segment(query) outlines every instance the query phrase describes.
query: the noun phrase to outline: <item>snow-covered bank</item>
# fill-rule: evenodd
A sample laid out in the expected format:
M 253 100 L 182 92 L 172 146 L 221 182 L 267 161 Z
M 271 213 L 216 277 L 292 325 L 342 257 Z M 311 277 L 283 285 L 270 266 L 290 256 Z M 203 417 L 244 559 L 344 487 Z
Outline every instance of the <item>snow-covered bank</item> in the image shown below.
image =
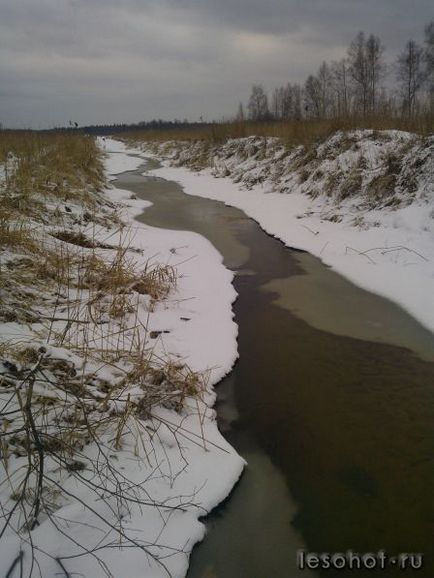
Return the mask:
M 204 537 L 204 525 L 198 520 L 225 498 L 242 472 L 244 461 L 219 434 L 212 405 L 216 397 L 212 386 L 230 370 L 237 356 L 236 340 L 237 328 L 232 318 L 231 304 L 237 296 L 231 284 L 232 274 L 223 266 L 221 256 L 205 238 L 193 233 L 159 230 L 133 220 L 149 203 L 132 198 L 129 192 L 110 188 L 104 195 L 125 225 L 117 229 L 98 225 L 99 214 L 84 218 L 82 209 L 74 201 L 57 207 L 72 230 L 82 232 L 84 241 L 92 240 L 93 248 L 80 247 L 82 262 L 88 255 L 101 268 L 103 256 L 116 258 L 116 246 L 126 246 L 120 253 L 132 256 L 125 266 L 148 272 L 158 262 L 162 272 L 176 270 L 176 289 L 157 299 L 135 285 L 116 294 L 116 303 L 132 313 L 119 320 L 116 315 L 111 319 L 104 298 L 94 307 L 105 287 L 86 302 L 78 304 L 71 318 L 71 304 L 78 301 L 72 284 L 52 298 L 47 288 L 42 298 L 41 320 L 2 320 L 0 345 L 5 360 L 0 366 L 6 379 L 0 399 L 11 413 L 20 411 L 10 402 L 12 379 L 23 374 L 22 390 L 28 376 L 36 375 L 34 385 L 38 400 L 45 400 L 41 412 L 51 411 L 53 388 L 48 385 L 60 371 L 66 385 L 69 378 L 84 376 L 79 385 L 89 390 L 86 399 L 95 400 L 97 419 L 108 422 L 97 443 L 90 439 L 79 451 L 80 460 L 59 464 L 57 444 L 44 458 L 44 508 L 35 515 L 36 524 L 30 523 L 16 506 L 21 491 L 32 515 L 33 485 L 25 478 L 27 452 L 6 454 L 4 447 L 0 469 L 0 499 L 4 516 L 10 519 L 0 543 L 0 569 L 12 577 L 32 574 L 52 578 L 60 573 L 95 578 L 106 576 L 136 578 L 183 577 L 187 572 L 189 555 L 195 543 Z M 111 175 L 140 166 L 142 159 L 128 156 L 123 145 L 106 139 L 103 145 L 107 151 L 106 170 Z M 168 397 L 159 405 L 139 406 L 145 390 L 154 387 L 159 400 L 163 389 Z M 60 408 L 54 420 L 74 419 Z M 70 400 L 75 390 L 58 391 L 58 396 Z M 7 254 L 4 262 L 18 264 L 17 255 Z M 45 228 L 33 223 L 35 234 L 47 235 Z M 86 360 L 78 355 L 84 340 L 87 348 Z M 150 367 L 150 360 L 161 360 L 161 369 Z M 29 372 L 23 355 L 33 355 Z M 49 238 L 60 231 L 50 222 Z M 12 417 L 2 424 L 4 428 L 14 427 Z M 70 327 L 80 327 L 69 342 Z M 95 321 L 95 331 L 90 335 L 86 329 Z M 69 243 L 58 237 L 63 252 Z M 46 314 L 54 297 L 54 313 Z M 22 363 L 9 356 L 21 353 Z
M 174 430 L 178 428 L 187 434 L 180 437 L 182 448 L 177 447 L 170 430 L 164 444 L 164 435 L 160 454 L 154 461 L 167 464 L 166 480 L 157 479 L 154 486 L 160 502 L 191 499 L 192 505 L 179 514 L 169 513 L 163 524 L 160 518 L 154 528 L 144 516 L 140 524 L 161 541 L 162 536 L 167 547 L 176 551 L 165 563 L 173 577 L 185 575 L 188 565 L 188 557 L 194 544 L 204 536 L 204 525 L 197 519 L 218 505 L 228 495 L 241 473 L 245 463 L 223 438 L 218 430 L 213 407 L 215 400 L 214 386 L 230 371 L 237 357 L 237 327 L 234 321 L 231 305 L 237 296 L 231 282 L 234 275 L 222 265 L 222 257 L 207 239 L 193 232 L 163 230 L 147 226 L 132 220 L 143 212 L 150 203 L 139 199 L 133 199 L 128 191 L 113 189 L 107 192 L 113 201 L 124 203 L 123 218 L 127 214 L 130 225 L 134 230 L 134 246 L 144 250 L 144 260 L 151 258 L 175 267 L 178 272 L 177 290 L 174 295 L 146 316 L 148 333 L 162 331 L 152 350 L 158 355 L 167 356 L 186 362 L 193 371 L 206 372 L 206 394 L 202 400 L 192 399 L 181 414 L 171 412 L 169 418 Z M 126 149 L 117 141 L 106 139 L 102 147 L 110 154 L 105 164 L 108 174 L 114 176 L 126 170 L 133 170 L 143 162 L 143 158 L 130 156 L 141 152 Z M 125 550 L 125 561 L 119 568 L 128 563 L 130 577 L 143 575 L 141 566 L 132 566 Z M 156 566 L 153 572 L 145 573 L 145 576 L 166 575 Z
M 260 224 L 266 232 L 281 239 L 286 245 L 308 251 L 359 286 L 395 301 L 429 329 L 434 332 L 434 138 L 419 139 L 412 135 L 395 131 L 360 131 L 352 133 L 338 133 L 323 143 L 308 150 L 298 147 L 287 149 L 278 139 L 250 138 L 230 140 L 222 145 L 170 142 L 143 146 L 145 151 L 163 161 L 164 167 L 154 171 L 155 175 L 180 182 L 186 193 L 219 200 L 243 210 Z

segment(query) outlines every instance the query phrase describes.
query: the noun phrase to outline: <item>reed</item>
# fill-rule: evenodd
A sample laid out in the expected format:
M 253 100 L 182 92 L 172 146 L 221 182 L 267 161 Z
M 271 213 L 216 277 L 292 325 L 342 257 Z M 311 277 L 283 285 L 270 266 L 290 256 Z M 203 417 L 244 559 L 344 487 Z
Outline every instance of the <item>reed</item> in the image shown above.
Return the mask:
M 358 129 L 389 130 L 402 130 L 422 135 L 432 134 L 434 127 L 434 117 L 428 113 L 411 119 L 382 116 L 373 116 L 365 118 L 351 117 L 328 119 L 306 119 L 282 121 L 239 121 L 204 124 L 200 124 L 167 129 L 147 129 L 130 131 L 122 134 L 124 138 L 133 143 L 143 141 L 205 141 L 216 144 L 225 142 L 229 139 L 252 136 L 275 137 L 279 138 L 289 145 L 308 145 L 325 139 L 338 131 L 348 131 Z

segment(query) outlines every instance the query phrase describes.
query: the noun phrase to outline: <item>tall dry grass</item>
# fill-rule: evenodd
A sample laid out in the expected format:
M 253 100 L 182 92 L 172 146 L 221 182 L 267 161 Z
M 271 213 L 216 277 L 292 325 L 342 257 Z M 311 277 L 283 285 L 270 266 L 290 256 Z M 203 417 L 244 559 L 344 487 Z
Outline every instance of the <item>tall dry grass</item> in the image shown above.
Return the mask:
M 191 370 L 185 363 L 156 352 L 156 336 L 149 332 L 146 321 L 158 301 L 164 300 L 177 285 L 177 269 L 153 259 L 137 261 L 139 250 L 132 246 L 132 236 L 117 215 L 116 207 L 99 192 L 105 182 L 101 153 L 93 138 L 81 135 L 0 132 L 0 321 L 4 333 L 0 337 L 0 487 L 3 502 L 0 514 L 0 537 L 18 533 L 23 544 L 32 543 L 32 531 L 48 518 L 68 538 L 71 524 L 56 513 L 66 501 L 78 504 L 92 516 L 95 502 L 116 503 L 112 518 L 96 521 L 127 547 L 136 548 L 165 568 L 164 558 L 138 540 L 135 531 L 124 527 L 125 512 L 152 506 L 166 512 L 179 509 L 186 500 L 184 496 L 167 505 L 147 494 L 146 479 L 138 487 L 119 464 L 136 459 L 140 469 L 150 464 L 150 477 L 154 475 L 153 457 L 159 450 L 158 428 L 166 427 L 182 455 L 182 431 L 191 434 L 182 426 L 172 424 L 155 411 L 157 406 L 182 412 L 188 398 L 202 396 L 207 377 Z M 4 575 L 12 576 L 16 569 L 24 576 L 24 556 L 31 556 L 30 566 L 38 568 L 38 550 L 25 554 L 22 546 Z M 66 577 L 74 574 L 74 555 L 52 558 Z M 93 549 L 71 537 L 71 548 L 79 547 L 100 562 L 100 546 Z M 61 480 L 74 477 L 76 490 L 66 490 Z M 10 323 L 21 326 L 17 336 L 7 327 Z M 206 442 L 193 432 L 199 445 Z M 65 569 L 65 564 L 72 568 L 70 574 Z
M 25 167 L 36 169 L 36 161 L 40 162 L 46 173 L 52 180 L 59 172 L 73 183 L 73 172 L 78 172 L 81 178 L 86 177 L 88 182 L 99 186 L 103 177 L 103 168 L 101 162 L 101 155 L 94 138 L 83 134 L 44 133 L 2 130 L 0 134 L 0 163 L 4 163 L 9 156 L 15 155 Z
M 83 202 L 90 201 L 89 192 L 101 189 L 105 181 L 102 157 L 94 138 L 83 135 L 45 134 L 26 132 L 0 131 L 0 165 L 3 169 L 3 178 L 1 179 L 2 207 L 10 211 L 22 213 L 35 207 L 41 195 L 61 201 L 72 199 L 78 199 Z
M 222 143 L 231 138 L 239 138 L 251 136 L 278 137 L 290 145 L 307 145 L 325 139 L 339 130 L 347 131 L 358 129 L 390 130 L 392 129 L 408 131 L 423 135 L 433 134 L 434 128 L 434 119 L 433 114 L 427 114 L 411 119 L 383 116 L 373 116 L 366 118 L 349 117 L 332 119 L 308 119 L 281 121 L 262 121 L 258 122 L 246 121 L 239 121 L 183 126 L 179 128 L 161 129 L 146 129 L 127 132 L 121 136 L 131 142 L 150 141 L 168 141 L 172 140 L 187 141 L 201 140 L 216 144 Z

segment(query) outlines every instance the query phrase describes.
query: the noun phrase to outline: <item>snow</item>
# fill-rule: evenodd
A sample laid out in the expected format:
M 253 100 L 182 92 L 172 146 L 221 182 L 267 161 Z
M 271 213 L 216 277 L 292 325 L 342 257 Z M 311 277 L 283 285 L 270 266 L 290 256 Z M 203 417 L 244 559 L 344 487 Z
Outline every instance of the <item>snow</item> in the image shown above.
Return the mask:
M 211 387 L 223 378 L 231 369 L 237 357 L 237 327 L 233 320 L 231 305 L 237 296 L 232 284 L 233 274 L 222 265 L 223 258 L 207 239 L 193 232 L 171 231 L 151 227 L 134 222 L 134 245 L 145 250 L 144 261 L 152 254 L 155 259 L 177 267 L 180 274 L 176 295 L 149 319 L 149 330 L 170 330 L 157 344 L 162 353 L 183 358 L 193 370 L 209 372 L 208 407 L 193 407 L 191 415 L 182 418 L 182 424 L 176 414 L 171 413 L 167 419 L 186 432 L 184 441 L 183 456 L 188 464 L 187 470 L 178 477 L 169 494 L 157 482 L 155 490 L 162 492 L 161 500 L 180 495 L 191 495 L 197 491 L 195 501 L 199 508 L 193 508 L 193 513 L 185 520 L 186 516 L 172 516 L 167 524 L 166 532 L 172 537 L 166 543 L 180 545 L 187 541 L 189 551 L 195 542 L 203 538 L 204 527 L 197 518 L 215 507 L 227 496 L 241 473 L 245 463 L 229 445 L 219 433 L 215 419 L 215 412 L 209 408 L 215 402 L 215 395 Z M 131 199 L 129 192 L 113 189 L 107 193 L 114 200 L 123 200 L 126 206 L 125 211 L 131 219 L 140 214 L 151 203 L 138 199 Z M 144 159 L 118 153 L 109 157 L 107 164 L 107 173 L 114 175 L 122 164 L 130 170 L 137 168 Z M 187 568 L 187 556 L 176 562 L 171 569 L 174 576 L 183 576 Z M 167 448 L 172 468 L 179 457 L 177 448 Z M 116 141 L 108 140 L 104 144 L 107 151 L 120 145 Z M 207 416 L 201 427 L 197 418 L 196 411 Z M 205 450 L 196 440 L 204 440 Z M 151 527 L 147 532 L 155 534 L 155 529 Z M 128 576 L 135 575 L 132 568 Z M 142 520 L 141 525 L 148 523 Z
M 229 372 L 237 356 L 237 327 L 233 320 L 231 305 L 236 298 L 236 293 L 232 285 L 233 273 L 223 266 L 223 258 L 208 240 L 198 234 L 191 232 L 164 230 L 148 226 L 134 220 L 134 245 L 145 250 L 144 261 L 152 255 L 154 259 L 176 267 L 178 263 L 183 263 L 179 270 L 181 275 L 177 293 L 168 309 L 159 311 L 158 316 L 151 320 L 150 330 L 159 330 L 170 327 L 171 333 L 164 336 L 164 345 L 167 352 L 174 351 L 183 358 L 188 358 L 189 365 L 198 371 L 212 366 L 211 382 L 216 383 Z M 131 192 L 118 189 L 112 189 L 106 192 L 112 201 L 122 201 L 125 207 L 123 216 L 127 215 L 131 222 L 135 216 L 141 215 L 150 202 L 138 199 L 131 199 Z M 143 156 L 139 158 L 130 157 L 124 153 L 125 159 L 111 156 L 106 164 L 108 174 L 113 176 L 123 162 L 131 170 L 138 168 L 144 161 Z M 105 143 L 106 150 L 111 150 L 112 142 L 117 148 L 121 143 L 107 139 Z M 210 348 L 208 338 L 209 328 L 213 328 L 211 338 L 216 347 Z M 188 322 L 180 321 L 180 317 L 189 318 Z
M 26 542 L 27 533 L 16 534 L 10 527 L 0 542 L 0 567 L 6 574 L 21 548 L 24 553 L 23 576 L 29 575 L 32 547 L 38 560 L 33 574 L 51 578 L 62 574 L 59 558 L 69 574 L 97 578 L 107 575 L 106 568 L 116 577 L 140 578 L 183 577 L 187 572 L 190 553 L 195 543 L 204 538 L 205 530 L 200 518 L 225 499 L 244 468 L 244 461 L 219 433 L 215 419 L 213 387 L 231 368 L 237 356 L 237 331 L 230 306 L 237 297 L 231 283 L 234 274 L 223 267 L 222 258 L 208 240 L 197 234 L 153 228 L 134 220 L 151 203 L 132 198 L 130 192 L 112 188 L 106 190 L 106 198 L 119 205 L 123 220 L 129 222 L 128 243 L 144 252 L 133 255 L 139 269 L 156 262 L 173 266 L 178 270 L 177 290 L 151 308 L 149 295 L 139 295 L 138 322 L 146 326 L 146 336 L 152 343 L 153 354 L 187 364 L 193 371 L 207 371 L 208 383 L 201 397 L 187 398 L 181 412 L 164 407 L 153 408 L 152 417 L 139 422 L 145 445 L 139 446 L 140 435 L 133 422 L 124 432 L 121 449 L 104 456 L 93 443 L 83 449 L 83 457 L 98 463 L 101 471 L 110 473 L 102 478 L 87 470 L 73 476 L 48 456 L 44 470 L 61 497 L 53 495 L 54 513 L 40 520 L 40 525 L 31 532 L 32 544 Z M 392 131 L 378 139 L 362 133 L 353 135 L 355 148 L 336 154 L 342 140 L 339 134 L 317 149 L 315 165 L 305 164 L 309 169 L 303 182 L 290 166 L 300 158 L 301 148 L 288 154 L 276 139 L 239 139 L 213 151 L 212 167 L 194 172 L 186 168 L 165 166 L 152 172 L 161 177 L 179 182 L 188 194 L 219 200 L 239 208 L 290 247 L 306 250 L 363 288 L 385 296 L 401 305 L 430 330 L 434 331 L 434 225 L 432 148 L 414 145 L 411 135 Z M 70 350 L 45 343 L 42 324 L 0 323 L 0 344 L 15 343 L 44 345 L 51 356 L 74 364 L 80 372 L 81 358 Z M 374 177 L 383 175 L 383 166 L 395 149 L 402 149 L 403 167 L 397 178 L 397 208 L 373 203 L 368 191 Z M 106 151 L 106 170 L 112 179 L 120 172 L 137 169 L 150 154 L 110 139 L 100 139 L 101 148 Z M 11 495 L 22 475 L 26 458 L 11 455 L 7 475 L 1 461 L 0 480 L 0 503 L 4 513 L 14 505 Z M 326 192 L 328 177 L 340 171 L 335 190 L 340 193 L 357 166 L 361 196 L 337 199 Z M 113 470 L 128 479 L 128 488 L 140 503 L 118 500 Z M 179 162 L 195 161 L 193 149 L 176 143 L 157 152 L 156 158 L 175 150 Z M 88 361 L 98 378 L 114 383 L 121 368 Z M 109 401 L 113 411 L 142 393 L 137 387 Z M 113 234 L 102 229 L 94 231 L 95 238 L 115 244 L 122 233 Z M 104 433 L 107 448 L 112 446 L 113 431 Z M 71 216 L 80 217 L 80 208 L 71 203 Z M 410 195 L 406 183 L 413 179 L 415 189 Z M 11 578 L 21 574 L 17 564 Z M 82 548 L 97 552 L 99 560 Z M 163 332 L 151 340 L 150 332 Z M 53 322 L 54 329 L 63 327 L 60 323 Z M 0 393 L 3 402 L 8 391 Z M 418 166 L 416 177 L 411 169 Z
M 152 331 L 164 331 L 152 343 L 153 354 L 187 364 L 194 371 L 205 372 L 208 380 L 202 396 L 187 399 L 181 412 L 162 407 L 154 408 L 152 420 L 143 420 L 141 427 L 145 433 L 145 450 L 139 444 L 140 435 L 131 428 L 122 437 L 122 448 L 106 460 L 92 443 L 83 450 L 87 458 L 97 461 L 103 471 L 111 466 L 127 480 L 129 490 L 143 503 L 123 502 L 115 496 L 116 487 L 112 476 L 105 478 L 103 486 L 92 488 L 94 477 L 85 471 L 81 475 L 71 476 L 67 470 L 61 471 L 49 457 L 44 469 L 63 494 L 51 517 L 47 517 L 31 532 L 32 544 L 26 542 L 26 533 L 19 535 L 9 528 L 0 543 L 1 569 L 7 572 L 21 548 L 24 552 L 24 577 L 30 574 L 31 552 L 33 547 L 38 561 L 33 574 L 51 578 L 63 573 L 56 559 L 61 559 L 69 574 L 97 578 L 107 575 L 106 568 L 116 577 L 140 578 L 183 577 L 187 573 L 189 556 L 194 544 L 205 536 L 205 526 L 199 519 L 226 498 L 243 470 L 245 462 L 219 433 L 212 407 L 215 400 L 214 385 L 229 372 L 237 356 L 237 329 L 231 307 L 236 295 L 231 283 L 234 275 L 223 266 L 221 256 L 208 240 L 195 233 L 162 230 L 144 225 L 133 219 L 151 203 L 131 198 L 128 191 L 112 188 L 105 191 L 108 199 L 119 204 L 123 220 L 130 224 L 129 243 L 144 252 L 133 254 L 138 268 L 157 262 L 176 267 L 178 274 L 176 291 L 150 309 L 148 295 L 143 295 L 136 322 L 147 326 L 147 336 Z M 100 139 L 100 145 L 106 152 L 105 164 L 108 176 L 135 169 L 143 163 L 143 157 L 131 156 L 124 145 L 109 139 Z M 8 475 L 0 465 L 0 500 L 4 509 L 12 505 L 10 493 L 20 480 L 23 459 L 11 456 Z M 38 341 L 35 334 L 19 323 L 2 323 L 0 327 L 1 342 Z M 118 370 L 108 366 L 94 368 L 99 377 L 112 381 Z M 76 359 L 69 350 L 49 346 L 48 351 L 59 359 Z M 126 393 L 123 399 L 111 401 L 114 409 L 126 400 Z M 129 535 L 129 541 L 113 529 L 113 525 Z M 128 400 L 139 396 L 140 391 L 128 392 Z M 18 576 L 20 571 L 18 564 L 11 576 Z M 83 548 L 97 552 L 99 560 Z M 113 433 L 107 432 L 107 448 Z M 103 241 L 108 233 L 97 232 Z M 132 547 L 131 536 L 138 542 Z
M 134 232 L 134 246 L 145 250 L 144 262 L 152 255 L 154 259 L 175 266 L 181 263 L 178 290 L 172 302 L 166 303 L 167 309 L 159 311 L 153 322 L 158 327 L 176 326 L 169 336 L 165 336 L 165 348 L 170 350 L 172 341 L 185 348 L 181 356 L 189 358 L 189 364 L 198 370 L 213 365 L 212 382 L 220 380 L 231 368 L 237 356 L 236 338 L 237 334 L 237 327 L 233 320 L 231 305 L 237 296 L 231 284 L 234 275 L 222 265 L 222 257 L 209 241 L 200 235 L 190 232 L 165 230 L 148 226 L 132 220 L 152 204 L 148 201 L 132 198 L 130 192 L 114 188 L 107 191 L 107 196 L 114 201 L 123 203 L 123 217 L 127 216 Z M 116 175 L 121 165 L 132 171 L 144 163 L 144 158 L 132 157 L 124 153 L 121 157 L 112 155 L 106 160 L 106 170 L 109 175 Z M 213 327 L 213 340 L 219 345 L 211 352 L 207 342 L 205 326 Z M 105 150 L 124 150 L 121 143 L 107 138 L 104 143 Z M 191 316 L 190 323 L 179 322 L 179 316 Z
M 411 196 L 412 204 L 408 204 L 403 182 L 399 190 L 401 202 L 397 209 L 369 204 L 366 195 L 337 202 L 325 193 L 325 180 L 338 165 L 345 165 L 346 170 L 352 170 L 361 157 L 368 159 L 369 165 L 361 174 L 363 184 L 378 173 L 386 155 L 412 142 L 412 136 L 398 131 L 390 131 L 378 141 L 360 131 L 352 137 L 357 143 L 357 152 L 346 151 L 335 158 L 330 153 L 340 136 L 332 137 L 316 155 L 324 159 L 320 165 L 321 174 L 308 176 L 307 182 L 300 185 L 297 174 L 281 167 L 279 176 L 273 175 L 277 159 L 282 157 L 282 147 L 276 143 L 277 139 L 271 139 L 267 147 L 277 149 L 263 158 L 251 158 L 259 146 L 250 139 L 235 139 L 210 154 L 215 154 L 213 167 L 194 172 L 183 166 L 168 166 L 174 162 L 178 164 L 189 163 L 192 167 L 195 156 L 191 148 L 183 143 L 175 143 L 148 154 L 158 159 L 166 157 L 162 167 L 152 171 L 154 175 L 180 183 L 187 194 L 218 200 L 240 209 L 259 223 L 266 232 L 282 240 L 287 246 L 308 251 L 334 270 L 364 289 L 388 298 L 401 306 L 429 330 L 434 331 L 434 148 L 432 143 L 424 149 L 417 145 L 404 158 L 401 174 L 405 176 L 418 154 L 424 161 L 416 176 L 417 190 Z M 247 147 L 254 145 L 256 149 L 249 151 Z M 289 158 L 287 166 L 293 161 Z
M 110 155 L 106 159 L 106 167 L 107 173 L 112 180 L 119 174 L 128 171 L 136 170 L 143 162 L 143 158 L 136 155 L 140 155 L 140 151 L 130 151 L 130 154 L 127 154 L 128 149 L 124 143 L 111 139 L 103 138 L 105 139 L 99 139 L 100 147 Z

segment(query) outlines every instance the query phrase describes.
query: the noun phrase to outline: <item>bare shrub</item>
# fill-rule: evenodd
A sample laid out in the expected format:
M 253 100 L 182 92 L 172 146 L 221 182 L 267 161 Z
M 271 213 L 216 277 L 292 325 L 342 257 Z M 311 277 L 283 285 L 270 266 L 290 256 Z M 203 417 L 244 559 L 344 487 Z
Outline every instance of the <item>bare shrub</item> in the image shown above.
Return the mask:
M 177 273 L 174 267 L 150 259 L 143 267 L 136 264 L 129 234 L 112 206 L 98 192 L 104 182 L 100 153 L 92 139 L 81 136 L 0 133 L 0 163 L 7 163 L 6 177 L 0 184 L 0 244 L 6 251 L 0 266 L 0 320 L 22 324 L 23 337 L 0 339 L 0 449 L 1 487 L 10 486 L 10 494 L 0 507 L 0 537 L 18 535 L 21 545 L 6 576 L 30 567 L 28 576 L 37 573 L 39 551 L 33 544 L 33 531 L 46 520 L 71 541 L 74 554 L 54 559 L 61 575 L 70 576 L 66 567 L 83 554 L 93 557 L 107 576 L 111 575 L 99 552 L 120 545 L 136 548 L 164 569 L 166 557 L 178 551 L 164 544 L 144 542 L 122 522 L 127 512 L 157 507 L 164 520 L 171 512 L 194 506 L 194 494 L 171 499 L 169 504 L 147 494 L 147 480 L 161 474 L 159 429 L 166 427 L 182 456 L 182 435 L 192 435 L 179 424 L 175 427 L 158 414 L 157 407 L 183 413 L 188 399 L 200 398 L 206 386 L 206 377 L 191 370 L 185 363 L 158 355 L 142 315 L 176 288 Z M 64 504 L 80 504 L 108 538 L 92 549 L 72 531 L 75 525 L 58 513 Z M 128 477 L 120 462 L 133 459 L 150 466 L 140 486 Z M 119 239 L 113 246 L 101 241 L 94 228 L 97 223 L 112 228 L 110 236 Z M 100 516 L 93 505 L 104 502 L 108 516 Z M 177 478 L 169 462 L 167 478 Z M 66 203 L 74 203 L 75 210 L 65 210 Z M 85 489 L 90 500 L 82 500 Z

